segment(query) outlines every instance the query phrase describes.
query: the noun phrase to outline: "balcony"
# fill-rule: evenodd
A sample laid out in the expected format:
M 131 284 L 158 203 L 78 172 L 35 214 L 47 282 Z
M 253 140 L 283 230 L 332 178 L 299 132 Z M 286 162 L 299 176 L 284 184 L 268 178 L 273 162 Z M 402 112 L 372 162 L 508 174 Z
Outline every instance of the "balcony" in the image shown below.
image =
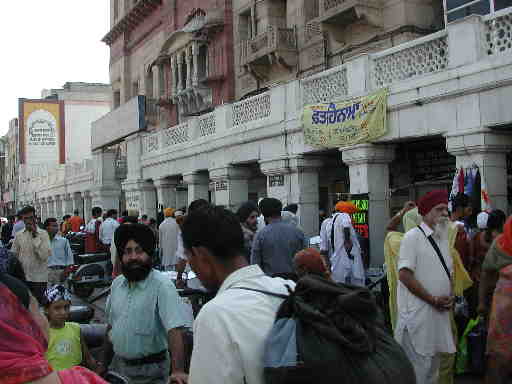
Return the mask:
M 371 0 L 319 0 L 319 14 L 318 21 L 323 23 L 336 25 L 342 27 L 357 21 L 364 21 L 370 25 L 380 27 L 382 22 L 381 11 L 381 5 L 379 1 Z
M 91 147 L 93 151 L 119 142 L 128 136 L 135 133 L 146 129 L 147 125 L 146 120 L 146 100 L 145 96 L 136 96 L 112 111 L 98 120 L 92 123 L 91 142 Z
M 243 41 L 241 49 L 241 65 L 246 67 L 257 77 L 262 79 L 266 77 L 264 74 L 268 67 L 276 63 L 283 66 L 289 70 L 296 66 L 298 58 L 296 37 L 294 29 L 273 27 L 269 25 L 268 29 L 251 40 Z

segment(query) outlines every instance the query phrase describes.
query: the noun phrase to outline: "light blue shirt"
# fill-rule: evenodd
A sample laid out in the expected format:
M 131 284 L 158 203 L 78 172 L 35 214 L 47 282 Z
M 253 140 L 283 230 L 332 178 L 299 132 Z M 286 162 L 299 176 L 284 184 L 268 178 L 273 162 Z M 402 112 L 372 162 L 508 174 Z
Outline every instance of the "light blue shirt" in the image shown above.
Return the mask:
M 69 241 L 65 238 L 57 234 L 51 241 L 52 254 L 50 256 L 48 260 L 48 266 L 66 266 L 74 264 L 74 259 L 71 247 Z
M 112 284 L 111 293 L 107 301 L 106 310 L 107 322 L 112 326 L 111 339 L 115 354 L 126 359 L 136 359 L 163 351 L 168 349 L 168 330 L 185 326 L 185 317 L 178 303 L 178 294 L 174 285 L 170 278 L 158 271 L 152 270 L 146 279 L 139 282 L 129 283 L 124 276 L 117 277 Z

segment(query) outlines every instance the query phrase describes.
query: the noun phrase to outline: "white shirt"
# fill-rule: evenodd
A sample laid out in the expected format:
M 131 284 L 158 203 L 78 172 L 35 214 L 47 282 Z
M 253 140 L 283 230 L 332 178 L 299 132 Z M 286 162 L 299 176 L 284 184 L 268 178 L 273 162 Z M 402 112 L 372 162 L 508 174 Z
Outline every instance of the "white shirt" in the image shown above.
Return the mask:
M 243 287 L 263 290 L 283 294 L 288 294 L 285 284 L 294 289 L 295 285 L 292 281 L 266 276 L 258 265 L 252 265 L 233 272 L 223 283 L 215 298 L 206 304 L 201 310 L 194 324 L 194 347 L 192 355 L 189 380 L 189 384 L 264 384 L 263 367 L 264 346 L 268 335 L 274 323 L 276 313 L 283 299 L 259 293 L 234 288 Z
M 101 224 L 99 232 L 99 237 L 101 242 L 105 245 L 111 245 L 113 238 L 114 233 L 115 231 L 119 226 L 120 225 L 118 221 L 110 217 L 109 217 Z
M 326 219 L 323 224 L 325 223 L 325 227 L 323 233 L 323 240 L 320 247 L 324 246 L 329 252 L 331 263 L 332 279 L 337 282 L 346 283 L 349 276 L 352 285 L 365 286 L 365 274 L 364 267 L 361 255 L 361 251 L 357 235 L 352 225 L 351 219 L 349 215 L 345 213 L 336 213 L 330 220 Z M 353 246 L 351 252 L 353 259 L 350 259 L 345 248 L 345 236 L 344 229 L 346 228 L 350 229 L 350 235 Z M 331 239 L 331 231 L 334 222 L 334 250 Z
M 324 220 L 321 225 L 320 234 L 320 251 L 327 252 L 328 252 L 330 258 L 330 248 L 331 248 L 329 244 L 330 242 L 330 232 L 328 235 L 327 230 L 327 224 L 328 226 L 332 222 L 332 218 L 330 217 Z
M 414 348 L 417 353 L 424 356 L 432 356 L 441 352 L 456 353 L 449 315 L 449 311 L 441 312 L 436 309 L 410 292 L 405 285 L 398 281 L 397 296 L 398 317 L 395 332 L 395 339 L 402 344 L 404 330 L 407 329 Z M 407 232 L 401 242 L 398 264 L 398 271 L 404 268 L 411 270 L 415 277 L 428 293 L 434 296 L 447 296 L 452 294 L 451 283 L 433 247 L 425 236 L 430 236 L 434 232 L 425 223 L 421 223 L 420 227 L 424 230 L 425 235 L 416 227 Z M 453 275 L 453 261 L 449 250 L 448 233 L 440 237 L 434 235 L 434 239 L 439 247 L 449 270 Z
M 160 224 L 159 229 L 159 237 L 160 249 L 161 263 L 163 267 L 175 266 L 178 262 L 177 254 L 178 243 L 179 227 L 174 218 L 168 217 Z

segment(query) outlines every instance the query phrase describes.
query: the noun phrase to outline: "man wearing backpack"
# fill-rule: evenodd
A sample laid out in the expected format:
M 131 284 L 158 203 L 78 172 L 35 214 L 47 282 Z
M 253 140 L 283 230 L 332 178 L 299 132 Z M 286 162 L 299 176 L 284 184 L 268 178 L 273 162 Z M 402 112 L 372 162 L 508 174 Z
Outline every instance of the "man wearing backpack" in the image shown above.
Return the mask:
M 183 242 L 186 254 L 192 268 L 206 288 L 217 293 L 215 297 L 202 308 L 194 323 L 194 349 L 192 355 L 189 379 L 188 384 L 242 384 L 264 384 L 263 365 L 264 346 L 267 336 L 272 328 L 277 311 L 283 299 L 259 291 L 265 291 L 283 295 L 288 293 L 287 286 L 292 289 L 296 286 L 292 281 L 268 277 L 257 264 L 248 266 L 245 255 L 244 239 L 238 218 L 231 212 L 221 207 L 208 207 L 208 208 L 191 212 L 183 225 Z
M 395 331 L 395 338 L 402 346 L 414 367 L 418 384 L 435 384 L 438 379 L 441 353 L 456 353 L 450 319 L 450 312 L 453 307 L 452 279 L 454 268 L 454 264 L 449 245 L 448 195 L 446 191 L 438 190 L 427 194 L 418 202 L 418 211 L 422 218 L 421 224 L 407 232 L 401 242 L 398 263 L 399 282 L 397 289 L 397 301 L 398 315 Z

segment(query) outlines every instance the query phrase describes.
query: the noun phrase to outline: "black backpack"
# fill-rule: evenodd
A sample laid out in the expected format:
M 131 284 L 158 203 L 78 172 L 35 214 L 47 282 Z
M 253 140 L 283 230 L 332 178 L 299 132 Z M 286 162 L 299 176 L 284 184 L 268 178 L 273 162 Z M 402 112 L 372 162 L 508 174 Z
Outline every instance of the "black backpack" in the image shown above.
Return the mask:
M 371 292 L 365 288 L 336 283 L 315 275 L 308 275 L 299 280 L 294 292 L 285 298 L 277 313 L 274 325 L 266 341 L 264 359 L 264 374 L 266 384 L 294 384 L 318 382 L 324 384 L 363 384 L 415 384 L 416 380 L 412 365 L 399 345 L 385 330 L 379 319 L 379 311 Z M 260 292 L 279 296 L 269 292 Z

